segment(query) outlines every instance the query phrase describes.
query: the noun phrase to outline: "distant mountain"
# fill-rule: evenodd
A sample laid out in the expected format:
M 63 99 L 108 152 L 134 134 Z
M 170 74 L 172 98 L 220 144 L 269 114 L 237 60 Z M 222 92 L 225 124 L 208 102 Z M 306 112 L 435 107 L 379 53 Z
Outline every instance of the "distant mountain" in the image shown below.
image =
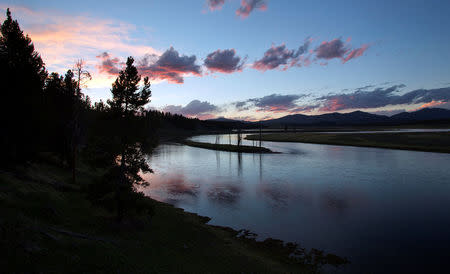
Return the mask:
M 405 112 L 394 115 L 390 117 L 392 120 L 397 121 L 403 121 L 407 122 L 414 121 L 418 121 L 441 120 L 450 120 L 450 110 L 446 109 L 438 108 L 426 108 L 413 112 Z
M 373 114 L 361 111 L 356 111 L 348 113 L 331 113 L 319 115 L 307 115 L 299 114 L 289 115 L 275 119 L 261 121 L 261 124 L 266 127 L 299 126 L 330 126 L 353 125 L 384 125 L 404 123 L 411 123 L 425 121 L 434 121 L 445 120 L 450 121 L 450 110 L 438 108 L 426 108 L 413 112 L 405 112 L 394 115 L 390 117 L 382 115 Z M 229 119 L 222 117 L 219 118 L 206 120 L 212 122 L 232 122 L 240 125 L 255 126 L 259 125 L 259 122 L 249 122 Z
M 368 124 L 381 123 L 389 121 L 389 117 L 381 115 L 372 114 L 360 111 L 357 111 L 343 114 L 341 113 L 333 113 L 318 115 L 306 115 L 298 114 L 285 116 L 277 119 L 268 120 L 262 121 L 263 124 L 268 126 L 277 125 L 325 125 L 329 126 L 334 125 L 347 125 Z
M 223 117 L 218 117 L 220 118 L 208 119 L 205 121 L 221 122 L 242 122 L 242 121 L 231 119 L 230 119 Z

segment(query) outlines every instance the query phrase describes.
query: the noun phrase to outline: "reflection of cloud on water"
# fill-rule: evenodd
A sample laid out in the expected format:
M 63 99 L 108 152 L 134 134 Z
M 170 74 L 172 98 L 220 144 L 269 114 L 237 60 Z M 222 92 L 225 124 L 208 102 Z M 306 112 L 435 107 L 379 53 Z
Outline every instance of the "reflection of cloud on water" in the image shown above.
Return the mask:
M 294 184 L 288 183 L 284 181 L 272 181 L 270 182 L 262 182 L 258 187 L 257 191 L 263 194 L 263 198 L 264 196 L 272 208 L 285 209 L 288 207 L 293 206 L 295 208 L 300 207 L 305 207 L 312 206 L 314 197 L 314 191 L 310 183 L 303 183 L 299 182 Z
M 190 184 L 186 182 L 181 178 L 175 178 L 166 182 L 168 192 L 173 195 L 184 195 L 184 194 L 193 196 L 197 196 L 199 185 Z
M 280 184 L 268 183 L 263 183 L 262 185 L 261 183 L 259 190 L 264 194 L 266 198 L 269 198 L 269 203 L 270 203 L 272 207 L 281 208 L 287 207 L 288 203 L 289 196 L 289 192 L 286 188 L 286 184 L 283 184 L 283 186 L 278 185 Z
M 330 195 L 330 193 L 325 193 L 321 195 L 321 204 L 323 208 L 327 209 L 327 211 L 331 211 L 331 212 L 335 211 L 341 213 L 343 213 L 349 206 L 349 202 L 341 197 L 338 197 L 334 195 Z
M 319 199 L 319 205 L 329 213 L 334 214 L 345 214 L 348 210 L 364 206 L 368 201 L 366 195 L 358 191 L 352 190 L 344 187 L 338 190 L 328 190 L 320 194 Z
M 146 188 L 142 191 L 147 195 L 157 200 L 174 204 L 182 200 L 184 201 L 197 198 L 200 190 L 200 185 L 188 182 L 183 174 L 161 174 L 156 173 L 148 175 L 143 178 L 151 184 Z
M 212 186 L 207 193 L 208 198 L 216 202 L 227 204 L 232 204 L 236 203 L 239 199 L 240 198 L 240 194 L 242 190 L 240 186 L 228 184 L 219 184 Z

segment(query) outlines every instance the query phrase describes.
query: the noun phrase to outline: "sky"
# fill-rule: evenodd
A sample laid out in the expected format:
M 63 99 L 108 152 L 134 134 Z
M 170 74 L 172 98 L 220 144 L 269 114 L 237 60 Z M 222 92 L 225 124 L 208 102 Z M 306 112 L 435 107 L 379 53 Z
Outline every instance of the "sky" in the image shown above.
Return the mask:
M 0 0 L 0 18 L 3 22 L 8 6 L 24 32 L 30 36 L 50 72 L 64 73 L 73 66 L 76 60 L 82 58 L 93 77 L 84 92 L 93 101 L 106 100 L 111 97 L 110 87 L 129 55 L 133 57 L 141 75 L 149 77 L 152 83 L 152 99 L 147 107 L 203 119 L 222 117 L 245 120 L 269 119 L 297 113 L 310 115 L 333 112 L 348 112 L 359 110 L 386 115 L 429 107 L 441 107 L 450 109 L 450 49 L 450 1 L 388 0 L 369 1 L 331 0 L 314 1 L 262 0 L 214 0 L 166 1 L 136 0 L 120 1 Z

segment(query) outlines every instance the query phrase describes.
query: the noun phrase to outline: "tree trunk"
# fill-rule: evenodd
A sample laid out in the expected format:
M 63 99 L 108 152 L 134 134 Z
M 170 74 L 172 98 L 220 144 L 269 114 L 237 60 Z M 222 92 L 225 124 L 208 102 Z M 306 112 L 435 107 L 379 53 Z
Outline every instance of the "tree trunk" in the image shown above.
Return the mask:
M 76 146 L 74 143 L 72 146 L 72 155 L 73 153 L 72 160 L 72 184 L 76 184 Z
M 126 154 L 125 141 L 123 136 L 122 138 L 122 146 L 123 146 L 121 154 L 120 173 L 120 178 L 118 182 L 117 190 L 116 194 L 117 208 L 117 222 L 120 223 L 122 222 L 124 215 L 123 193 L 124 188 L 125 190 L 126 178 L 125 171 L 126 159 L 125 152 Z

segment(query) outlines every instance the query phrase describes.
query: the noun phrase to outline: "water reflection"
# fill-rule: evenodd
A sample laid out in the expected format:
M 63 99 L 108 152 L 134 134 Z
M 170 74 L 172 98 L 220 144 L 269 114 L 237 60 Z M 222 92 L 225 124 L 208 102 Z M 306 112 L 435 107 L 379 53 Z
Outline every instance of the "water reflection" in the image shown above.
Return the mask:
M 352 261 L 351 268 L 343 272 L 361 273 L 360 269 L 371 269 L 375 273 L 383 273 L 382 265 L 389 264 L 389 269 L 400 271 L 430 269 L 421 267 L 434 260 L 432 257 L 450 253 L 450 184 L 448 179 L 450 175 L 450 154 L 430 153 L 370 148 L 288 143 L 266 142 L 265 146 L 282 154 L 254 154 L 223 152 L 170 144 L 159 146 L 147 160 L 155 173 L 144 176 L 151 184 L 145 191 L 147 195 L 162 201 L 170 202 L 189 211 L 211 217 L 213 224 L 229 226 L 237 229 L 246 228 L 257 233 L 262 237 L 272 237 L 301 243 L 306 248 L 317 248 L 348 257 Z M 224 135 L 219 138 L 215 136 L 204 136 L 194 137 L 195 141 L 210 142 L 235 143 L 236 135 Z M 420 246 L 428 244 L 436 251 L 407 248 L 413 244 L 411 238 L 420 240 Z M 405 268 L 406 261 L 412 261 L 410 268 Z M 243 139 L 243 145 L 252 145 L 249 141 Z M 418 257 L 422 260 L 409 260 Z
M 321 196 L 321 204 L 324 209 L 330 212 L 344 214 L 346 209 L 349 207 L 348 201 L 331 193 L 323 193 Z
M 238 176 L 241 177 L 242 175 L 242 153 L 235 153 L 237 154 L 237 158 L 238 172 Z
M 231 184 L 215 184 L 208 190 L 207 195 L 210 200 L 214 202 L 222 203 L 230 205 L 234 204 L 239 200 L 242 189 L 240 186 Z
M 146 193 L 146 194 L 155 199 L 166 202 L 177 204 L 181 201 L 186 202 L 192 199 L 196 199 L 199 193 L 200 189 L 200 184 L 196 184 L 188 181 L 185 176 L 181 173 L 177 173 L 165 174 L 157 173 L 155 174 L 148 174 L 143 176 L 147 181 L 151 182 L 150 186 L 142 190 Z
M 259 187 L 259 192 L 260 190 L 265 197 L 266 198 L 268 198 L 269 203 L 272 207 L 277 208 L 285 208 L 288 206 L 289 192 L 290 194 L 289 189 L 286 188 L 277 184 L 269 183 L 262 183 Z

